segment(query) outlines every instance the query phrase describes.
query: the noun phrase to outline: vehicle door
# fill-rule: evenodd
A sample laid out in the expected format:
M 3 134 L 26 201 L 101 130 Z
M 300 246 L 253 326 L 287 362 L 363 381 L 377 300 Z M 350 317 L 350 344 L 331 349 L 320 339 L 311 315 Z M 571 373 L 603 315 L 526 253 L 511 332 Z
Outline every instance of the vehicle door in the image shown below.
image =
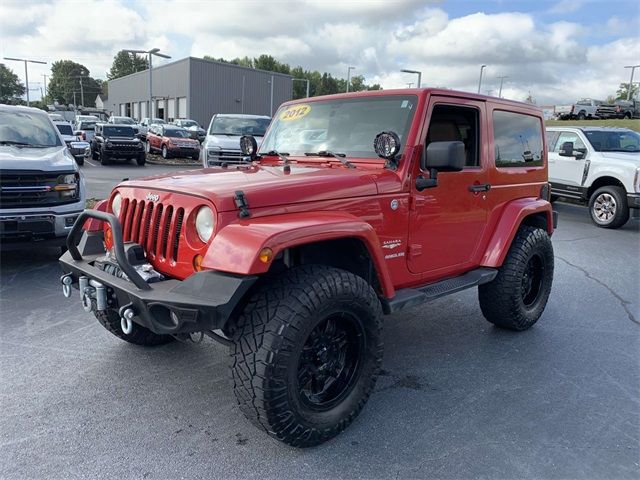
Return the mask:
M 428 278 L 459 273 L 472 264 L 486 227 L 487 213 L 487 197 L 492 194 L 488 189 L 486 156 L 481 153 L 487 143 L 485 104 L 481 101 L 456 99 L 455 105 L 446 97 L 432 96 L 427 109 L 425 126 L 421 134 L 423 153 L 422 165 L 415 165 L 415 179 L 419 176 L 432 178 L 432 173 L 425 169 L 430 145 L 439 142 L 460 141 L 464 143 L 466 159 L 464 168 L 460 171 L 441 171 L 437 173 L 437 186 L 419 191 L 413 181 L 411 203 L 407 265 L 410 271 Z
M 161 139 L 159 129 L 160 128 L 156 125 L 152 125 L 149 127 L 150 139 L 150 146 L 155 149 L 161 149 Z
M 552 184 L 555 191 L 567 191 L 564 193 L 578 193 L 585 180 L 584 175 L 589 153 L 588 148 L 578 132 L 570 131 L 561 131 L 556 140 L 554 145 L 550 146 L 549 159 L 549 180 Z

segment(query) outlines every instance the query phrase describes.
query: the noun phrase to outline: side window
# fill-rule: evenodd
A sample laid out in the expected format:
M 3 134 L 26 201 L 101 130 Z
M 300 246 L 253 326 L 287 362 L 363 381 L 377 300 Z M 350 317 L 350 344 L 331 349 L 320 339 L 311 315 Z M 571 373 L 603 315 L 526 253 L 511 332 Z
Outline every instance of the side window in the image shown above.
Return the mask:
M 560 135 L 560 132 L 554 131 L 547 131 L 546 134 L 547 148 L 549 152 L 553 152 L 554 146 L 555 145 L 559 135 Z
M 569 132 L 561 132 L 557 140 L 552 152 L 559 153 L 564 143 L 569 142 L 573 143 L 574 150 L 582 151 L 585 154 L 587 150 L 584 142 L 580 138 L 577 133 Z
M 474 108 L 446 105 L 435 105 L 433 109 L 425 144 L 426 149 L 431 142 L 452 141 L 462 141 L 465 146 L 466 160 L 465 167 L 475 167 L 479 165 L 479 144 L 478 140 L 479 130 L 479 114 L 478 110 Z
M 530 167 L 543 165 L 543 152 L 542 128 L 540 118 L 524 114 L 495 110 L 493 114 L 494 147 L 495 163 L 497 168 L 514 167 Z

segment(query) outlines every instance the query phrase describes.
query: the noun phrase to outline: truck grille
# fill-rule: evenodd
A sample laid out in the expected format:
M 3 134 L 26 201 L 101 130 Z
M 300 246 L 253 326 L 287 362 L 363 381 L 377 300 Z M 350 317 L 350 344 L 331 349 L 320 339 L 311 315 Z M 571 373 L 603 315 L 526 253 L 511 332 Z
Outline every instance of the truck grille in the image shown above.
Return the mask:
M 139 148 L 140 143 L 136 142 L 111 142 L 111 147 L 109 147 L 110 150 L 123 151 L 125 151 L 138 150 Z M 142 151 L 141 147 L 140 150 Z
M 0 208 L 44 207 L 72 203 L 78 200 L 79 188 L 73 193 L 56 191 L 52 189 L 58 184 L 58 176 L 63 175 L 72 175 L 76 172 L 57 172 L 53 173 L 28 171 L 0 171 Z
M 228 163 L 239 163 L 243 162 L 244 156 L 241 151 L 235 151 L 227 150 L 223 151 L 217 150 L 208 150 L 208 161 L 212 164 L 218 164 L 223 162 Z
M 161 203 L 148 202 L 125 198 L 123 201 L 120 220 L 123 228 L 124 241 L 132 241 L 142 245 L 150 258 L 174 262 L 178 261 L 178 250 L 184 219 L 184 208 L 176 208 L 172 206 Z

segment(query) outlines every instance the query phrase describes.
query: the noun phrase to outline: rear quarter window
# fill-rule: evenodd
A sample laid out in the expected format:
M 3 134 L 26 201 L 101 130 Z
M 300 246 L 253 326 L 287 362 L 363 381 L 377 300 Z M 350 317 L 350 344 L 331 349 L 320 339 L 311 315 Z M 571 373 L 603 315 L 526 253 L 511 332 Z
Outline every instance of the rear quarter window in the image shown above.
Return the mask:
M 493 113 L 494 148 L 495 164 L 497 168 L 514 167 L 534 167 L 543 165 L 543 141 L 541 120 L 537 117 L 518 113 L 496 110 Z

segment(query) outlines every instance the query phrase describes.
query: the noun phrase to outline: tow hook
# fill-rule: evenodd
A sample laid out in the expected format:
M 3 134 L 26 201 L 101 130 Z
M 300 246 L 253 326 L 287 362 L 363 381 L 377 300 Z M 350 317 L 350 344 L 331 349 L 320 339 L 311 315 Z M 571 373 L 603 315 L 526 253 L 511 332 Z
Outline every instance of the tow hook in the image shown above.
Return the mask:
M 71 288 L 72 282 L 73 282 L 72 278 L 70 274 L 69 274 L 62 276 L 61 280 L 62 286 L 63 295 L 67 298 L 70 298 L 72 293 Z
M 133 322 L 132 320 L 135 315 L 135 311 L 133 309 L 131 304 L 123 306 L 119 311 L 121 319 L 121 329 L 123 333 L 128 335 L 132 332 L 133 328 Z
M 90 312 L 94 310 L 99 311 L 106 310 L 107 306 L 106 289 L 103 284 L 95 280 L 89 278 L 85 276 L 81 276 L 78 280 L 82 303 L 83 307 L 86 312 Z M 92 301 L 95 298 L 95 307 Z

